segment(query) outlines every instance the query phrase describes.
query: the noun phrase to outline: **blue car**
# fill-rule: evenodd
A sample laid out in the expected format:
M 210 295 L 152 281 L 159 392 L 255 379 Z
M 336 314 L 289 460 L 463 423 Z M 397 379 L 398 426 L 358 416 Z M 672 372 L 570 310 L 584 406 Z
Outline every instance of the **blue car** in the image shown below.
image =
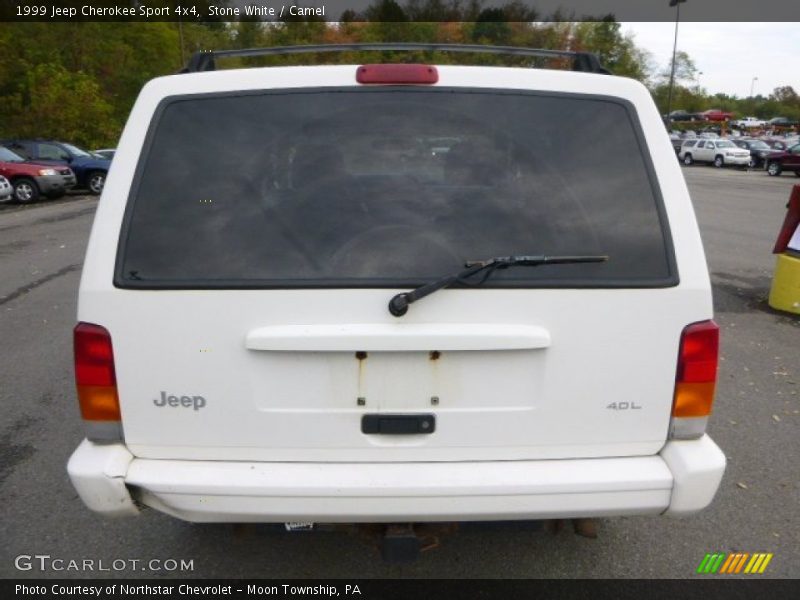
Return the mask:
M 57 141 L 43 140 L 30 140 L 21 139 L 3 141 L 2 144 L 13 151 L 29 160 L 34 160 L 38 163 L 49 164 L 68 165 L 75 174 L 77 180 L 76 187 L 87 189 L 91 194 L 98 195 L 102 192 L 105 180 L 111 161 L 99 157 L 71 144 Z

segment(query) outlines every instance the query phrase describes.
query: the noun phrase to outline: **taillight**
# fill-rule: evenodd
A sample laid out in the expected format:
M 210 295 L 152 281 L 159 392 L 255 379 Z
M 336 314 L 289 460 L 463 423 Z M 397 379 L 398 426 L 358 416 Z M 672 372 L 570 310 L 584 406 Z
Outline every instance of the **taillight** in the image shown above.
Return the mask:
M 356 73 L 357 82 L 363 84 L 434 84 L 438 82 L 438 71 L 435 66 L 420 64 L 367 64 L 358 67 Z
M 87 427 L 87 438 L 92 439 L 119 439 L 121 432 L 121 417 L 116 383 L 113 350 L 110 334 L 103 326 L 87 323 L 79 323 L 74 329 L 74 349 L 75 373 L 80 410 Z
M 708 415 L 711 414 L 715 391 L 719 354 L 719 326 L 712 320 L 690 324 L 683 330 L 680 344 L 670 432 L 670 437 L 678 439 L 687 439 L 700 437 L 705 431 Z

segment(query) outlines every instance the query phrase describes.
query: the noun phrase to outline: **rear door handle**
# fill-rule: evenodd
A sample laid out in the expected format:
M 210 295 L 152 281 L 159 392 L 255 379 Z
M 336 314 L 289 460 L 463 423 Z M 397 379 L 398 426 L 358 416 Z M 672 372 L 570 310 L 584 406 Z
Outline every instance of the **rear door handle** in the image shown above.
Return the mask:
M 435 432 L 435 416 L 431 414 L 366 414 L 362 416 L 361 427 L 362 433 L 369 434 L 386 434 L 390 435 L 415 434 L 429 434 Z

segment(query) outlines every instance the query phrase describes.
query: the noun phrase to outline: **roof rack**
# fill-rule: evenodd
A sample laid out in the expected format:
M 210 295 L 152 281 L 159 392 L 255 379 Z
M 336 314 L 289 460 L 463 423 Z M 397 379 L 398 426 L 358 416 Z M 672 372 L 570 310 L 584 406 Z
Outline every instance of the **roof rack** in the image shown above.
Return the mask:
M 611 74 L 601 64 L 594 53 L 507 46 L 474 45 L 426 43 L 356 43 L 350 44 L 304 45 L 209 51 L 203 51 L 193 54 L 186 66 L 180 73 L 190 73 L 216 70 L 215 58 L 269 56 L 309 53 L 364 51 L 409 51 L 450 52 L 493 54 L 500 54 L 546 58 L 572 58 L 572 71 L 605 74 Z

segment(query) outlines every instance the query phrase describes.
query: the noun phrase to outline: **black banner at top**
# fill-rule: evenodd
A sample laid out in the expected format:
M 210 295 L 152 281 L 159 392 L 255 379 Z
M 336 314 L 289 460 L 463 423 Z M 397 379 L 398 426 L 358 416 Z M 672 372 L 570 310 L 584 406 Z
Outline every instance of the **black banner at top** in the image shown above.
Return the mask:
M 320 20 L 335 22 L 344 20 L 441 22 L 448 21 L 592 21 L 612 18 L 619 22 L 644 22 L 673 21 L 679 17 L 681 21 L 710 22 L 800 22 L 800 1 L 796 0 L 372 0 L 64 0 L 0 0 L 0 21 L 58 22 L 105 21 L 113 22 L 138 21 L 231 22 L 247 20 L 277 21 Z

